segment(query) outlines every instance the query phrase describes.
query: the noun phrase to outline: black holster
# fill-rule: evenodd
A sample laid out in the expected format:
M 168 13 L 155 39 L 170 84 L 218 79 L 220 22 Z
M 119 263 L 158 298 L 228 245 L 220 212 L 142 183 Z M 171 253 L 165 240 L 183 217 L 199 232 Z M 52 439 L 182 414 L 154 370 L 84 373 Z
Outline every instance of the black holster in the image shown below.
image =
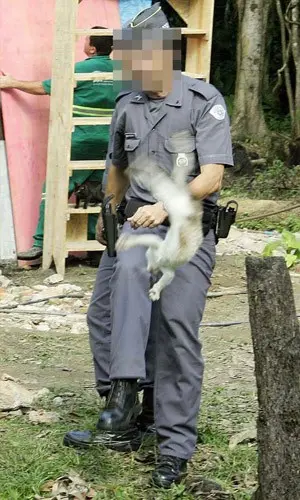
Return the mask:
M 216 224 L 216 236 L 219 240 L 219 238 L 227 238 L 231 227 L 235 222 L 238 209 L 238 203 L 234 200 L 230 200 L 225 207 L 221 206 L 218 207 L 217 217 Z
M 115 247 L 118 236 L 118 225 L 117 216 L 112 211 L 112 207 L 110 202 L 115 195 L 111 195 L 103 200 L 102 208 L 103 230 L 103 235 L 106 241 L 107 245 L 107 253 L 109 257 L 116 257 L 116 251 Z

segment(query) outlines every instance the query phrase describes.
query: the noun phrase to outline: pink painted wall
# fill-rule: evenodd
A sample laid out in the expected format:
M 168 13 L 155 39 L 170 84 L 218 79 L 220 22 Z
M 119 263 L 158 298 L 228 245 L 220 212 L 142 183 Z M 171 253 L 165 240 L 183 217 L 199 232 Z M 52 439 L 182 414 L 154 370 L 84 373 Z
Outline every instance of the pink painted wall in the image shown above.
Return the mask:
M 1 96 L 3 117 L 10 181 L 16 237 L 17 251 L 23 251 L 30 248 L 37 221 L 42 185 L 45 178 L 49 111 L 50 98 L 46 96 L 31 96 L 18 91 L 2 91 Z M 0 0 L 0 69 L 18 79 L 25 80 L 42 80 L 51 77 L 52 49 L 54 21 L 55 0 Z M 79 7 L 78 28 L 88 28 L 98 24 L 111 28 L 116 28 L 120 26 L 120 19 L 118 7 L 118 0 L 83 0 Z M 83 40 L 79 40 L 75 56 L 77 61 L 85 57 L 82 51 Z M 6 216 L 2 213 L 0 217 Z

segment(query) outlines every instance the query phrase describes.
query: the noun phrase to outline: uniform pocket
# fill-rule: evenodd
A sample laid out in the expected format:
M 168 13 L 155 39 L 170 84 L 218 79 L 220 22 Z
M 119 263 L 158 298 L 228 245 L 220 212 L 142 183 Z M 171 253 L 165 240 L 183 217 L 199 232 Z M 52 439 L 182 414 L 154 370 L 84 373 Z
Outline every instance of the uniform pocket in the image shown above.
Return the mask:
M 139 145 L 141 140 L 136 138 L 125 138 L 124 147 L 125 151 L 127 151 L 132 152 L 136 150 Z
M 199 168 L 197 159 L 196 148 L 196 141 L 194 136 L 189 133 L 179 133 L 172 137 L 165 140 L 165 149 L 169 154 L 172 159 L 173 169 L 175 166 L 179 167 L 183 167 L 188 175 L 192 178 L 199 173 Z
M 165 140 L 165 147 L 167 151 L 174 154 L 183 153 L 193 153 L 196 149 L 196 143 L 195 138 L 194 136 L 191 136 L 187 137 L 173 137 Z

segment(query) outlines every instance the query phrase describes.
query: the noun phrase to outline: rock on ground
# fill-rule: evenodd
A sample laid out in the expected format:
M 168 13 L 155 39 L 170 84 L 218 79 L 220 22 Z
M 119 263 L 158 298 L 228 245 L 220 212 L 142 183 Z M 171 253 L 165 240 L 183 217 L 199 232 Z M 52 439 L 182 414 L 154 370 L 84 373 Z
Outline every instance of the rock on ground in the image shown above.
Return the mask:
M 64 280 L 63 276 L 62 276 L 58 274 L 53 274 L 45 279 L 43 283 L 46 285 L 51 285 L 59 283 L 63 281 Z
M 30 408 L 35 401 L 49 394 L 49 390 L 45 388 L 39 391 L 30 391 L 20 383 L 15 380 L 8 379 L 9 376 L 5 375 L 6 380 L 0 380 L 0 411 L 5 411 L 16 410 L 20 408 Z
M 57 413 L 53 412 L 49 412 L 42 409 L 38 410 L 35 410 L 29 411 L 27 416 L 29 421 L 35 424 L 45 423 L 46 424 L 58 423 L 60 419 L 59 415 Z

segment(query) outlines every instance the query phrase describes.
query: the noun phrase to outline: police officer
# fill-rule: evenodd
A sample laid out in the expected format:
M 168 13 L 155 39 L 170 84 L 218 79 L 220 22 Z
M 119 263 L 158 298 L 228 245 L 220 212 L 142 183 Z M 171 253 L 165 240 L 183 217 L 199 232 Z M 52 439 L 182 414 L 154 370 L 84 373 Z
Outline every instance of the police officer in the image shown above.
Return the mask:
M 174 54 L 167 36 L 154 30 L 142 30 L 139 48 L 132 51 L 132 79 L 143 91 L 129 92 L 119 95 L 113 119 L 113 139 L 106 194 L 115 194 L 115 203 L 119 203 L 126 192 L 128 220 L 123 227 L 124 232 L 151 232 L 164 237 L 167 231 L 166 220 L 168 215 L 161 203 L 156 200 L 132 178 L 128 187 L 127 167 L 141 155 L 151 155 L 161 167 L 170 172 L 179 153 L 195 168 L 188 181 L 191 194 L 195 199 L 202 200 L 204 208 L 203 227 L 205 237 L 202 245 L 190 262 L 178 269 L 172 283 L 163 291 L 160 302 L 160 323 L 156 329 L 155 382 L 155 421 L 161 454 L 152 477 L 155 485 L 169 487 L 186 473 L 187 462 L 195 450 L 197 417 L 199 408 L 203 368 L 198 332 L 215 259 L 215 237 L 210 215 L 214 212 L 222 180 L 224 165 L 233 165 L 228 115 L 223 98 L 213 86 L 187 77 L 173 79 Z M 150 275 L 146 270 L 145 250 L 140 247 L 119 253 L 114 264 L 113 274 L 110 280 L 111 296 L 110 373 L 111 386 L 106 406 L 98 422 L 98 430 L 110 432 L 129 430 L 135 411 L 138 380 L 144 380 L 146 375 L 145 352 L 148 340 L 153 306 L 148 297 Z M 179 145 L 173 137 L 179 131 L 189 132 L 189 141 Z M 98 233 L 101 241 L 102 226 L 99 218 Z M 123 40 L 120 58 L 124 57 L 125 44 Z M 95 290 L 101 287 L 98 274 Z M 118 44 L 114 42 L 116 56 L 118 51 Z M 97 315 L 95 306 L 93 317 Z
M 188 184 L 192 196 L 199 201 L 203 200 L 204 221 L 210 221 L 209 215 L 214 211 L 222 181 L 224 166 L 233 166 L 229 122 L 223 98 L 213 86 L 188 77 L 174 78 L 173 67 L 175 53 L 171 48 L 168 30 L 141 30 L 139 47 L 132 51 L 133 69 L 132 80 L 139 83 L 143 91 L 129 92 L 119 96 L 114 115 L 114 138 L 106 194 L 115 194 L 115 203 L 119 203 L 126 192 L 128 220 L 122 230 L 127 233 L 154 233 L 164 238 L 167 230 L 165 223 L 168 215 L 160 202 L 156 200 L 132 177 L 129 185 L 126 170 L 134 161 L 136 166 L 140 155 L 149 155 L 163 168 L 170 172 L 179 154 L 184 155 L 194 169 Z M 160 302 L 160 325 L 156 332 L 155 421 L 160 451 L 160 455 L 152 477 L 156 486 L 169 487 L 186 473 L 187 463 L 195 450 L 197 435 L 197 416 L 199 410 L 203 368 L 198 332 L 215 261 L 215 233 L 209 222 L 203 226 L 205 237 L 203 243 L 190 262 L 178 269 L 172 283 L 163 291 Z M 110 376 L 112 383 L 107 405 L 99 419 L 98 427 L 104 430 L 127 429 L 133 414 L 138 380 L 145 378 L 145 351 L 149 334 L 152 306 L 148 296 L 150 276 L 146 269 L 145 249 L 138 247 L 118 254 L 111 280 L 111 353 Z M 183 144 L 175 142 L 174 134 L 181 131 L 189 132 L 189 140 Z M 125 57 L 126 42 L 120 43 L 120 58 Z M 99 218 L 98 233 L 101 239 L 102 226 Z M 114 42 L 115 58 L 118 52 L 118 44 Z M 136 32 L 132 44 L 138 43 Z

